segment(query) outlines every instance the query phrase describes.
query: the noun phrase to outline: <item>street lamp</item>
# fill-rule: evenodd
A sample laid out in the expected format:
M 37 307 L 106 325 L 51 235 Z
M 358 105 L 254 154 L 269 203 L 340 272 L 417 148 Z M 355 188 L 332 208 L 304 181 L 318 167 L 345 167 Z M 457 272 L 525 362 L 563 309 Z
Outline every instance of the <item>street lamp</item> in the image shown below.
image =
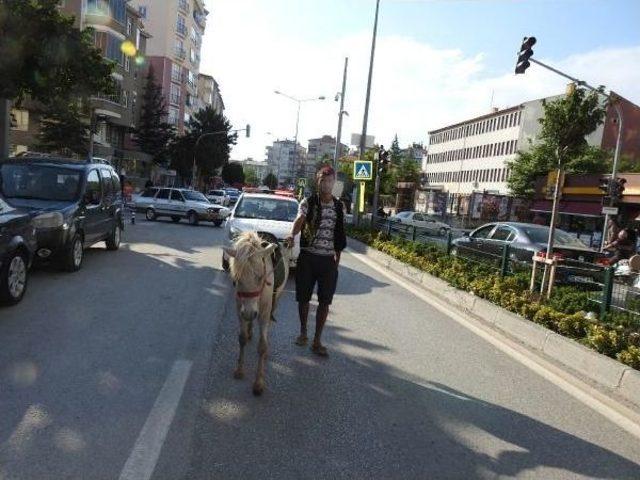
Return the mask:
M 338 160 L 341 152 L 341 137 L 342 131 L 343 115 L 349 115 L 347 111 L 344 110 L 344 105 L 346 89 L 346 85 L 348 65 L 348 57 L 345 57 L 345 61 L 344 68 L 342 88 L 341 92 L 337 93 L 335 97 L 336 102 L 340 99 L 340 105 L 338 119 L 338 127 L 337 132 L 333 166 L 337 172 L 338 166 Z
M 300 114 L 301 105 L 303 102 L 320 101 L 325 100 L 326 96 L 321 96 L 309 98 L 300 99 L 289 95 L 275 89 L 274 93 L 285 97 L 297 103 L 297 110 L 296 127 L 294 141 L 294 158 L 292 168 L 292 173 L 295 177 L 296 173 L 296 167 L 298 152 L 298 148 L 297 148 L 299 128 Z

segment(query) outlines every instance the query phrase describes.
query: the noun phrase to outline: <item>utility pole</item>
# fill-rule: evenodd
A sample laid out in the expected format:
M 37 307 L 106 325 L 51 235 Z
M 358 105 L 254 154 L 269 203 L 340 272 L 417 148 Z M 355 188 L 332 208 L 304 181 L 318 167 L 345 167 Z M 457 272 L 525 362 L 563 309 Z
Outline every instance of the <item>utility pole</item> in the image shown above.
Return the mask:
M 340 95 L 340 105 L 339 112 L 338 127 L 336 139 L 336 145 L 334 155 L 334 160 L 333 164 L 334 170 L 338 171 L 338 161 L 340 156 L 341 150 L 341 139 L 342 131 L 343 115 L 347 113 L 344 110 L 344 106 L 346 89 L 346 85 L 348 65 L 348 57 L 345 57 L 344 70 L 343 76 L 342 89 Z
M 364 160 L 366 151 L 366 141 L 368 118 L 373 71 L 377 33 L 380 0 L 376 0 L 376 5 L 374 25 L 372 40 L 370 60 L 365 106 L 363 122 L 359 148 L 360 150 L 359 154 L 360 160 Z M 353 217 L 357 226 L 360 221 L 359 209 L 357 207 Z M 360 199 L 361 182 L 358 182 L 357 193 L 356 199 Z

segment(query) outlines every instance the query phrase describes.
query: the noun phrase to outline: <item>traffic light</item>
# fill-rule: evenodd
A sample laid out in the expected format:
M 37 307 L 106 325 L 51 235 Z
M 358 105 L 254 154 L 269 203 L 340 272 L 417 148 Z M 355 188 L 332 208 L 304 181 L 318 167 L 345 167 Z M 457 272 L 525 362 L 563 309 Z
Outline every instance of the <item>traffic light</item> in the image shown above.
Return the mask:
M 383 146 L 381 146 L 378 153 L 379 157 L 379 163 L 378 168 L 380 172 L 381 172 L 386 169 L 390 162 L 389 155 L 389 151 L 385 150 Z
M 518 57 L 515 69 L 515 74 L 524 74 L 527 69 L 530 65 L 529 58 L 533 56 L 533 52 L 532 48 L 536 41 L 536 37 L 524 37 Z
M 610 185 L 611 179 L 608 177 L 601 177 L 599 180 L 599 184 L 598 188 L 602 191 L 604 195 L 609 195 L 610 191 Z
M 250 124 L 247 124 L 246 127 L 246 138 L 250 138 L 250 134 L 251 128 Z
M 610 194 L 613 201 L 619 201 L 622 197 L 625 189 L 626 179 L 622 178 L 618 178 L 614 180 L 611 180 Z

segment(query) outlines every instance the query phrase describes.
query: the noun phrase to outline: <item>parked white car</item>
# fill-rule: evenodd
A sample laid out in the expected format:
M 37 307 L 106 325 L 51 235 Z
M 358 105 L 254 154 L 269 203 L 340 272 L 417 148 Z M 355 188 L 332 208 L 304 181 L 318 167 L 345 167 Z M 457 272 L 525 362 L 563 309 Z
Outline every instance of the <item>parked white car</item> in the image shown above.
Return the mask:
M 435 218 L 421 212 L 406 211 L 396 214 L 389 219 L 403 224 L 417 227 L 426 231 L 431 234 L 443 236 L 446 235 L 451 228 L 451 226 Z
M 220 190 L 211 190 L 206 194 L 206 198 L 212 203 L 224 206 L 228 206 L 230 202 L 230 198 L 224 190 L 218 189 Z
M 264 232 L 273 235 L 282 246 L 285 239 L 291 231 L 298 212 L 298 202 L 293 198 L 271 194 L 263 194 L 245 193 L 240 196 L 236 205 L 226 223 L 226 242 L 229 247 L 238 235 L 246 231 Z M 290 260 L 290 266 L 295 267 L 300 250 L 298 234 L 295 240 L 292 254 Z M 222 265 L 226 271 L 229 267 L 229 258 L 223 253 Z
M 159 188 L 153 197 L 140 197 L 136 205 L 136 209 L 143 205 L 146 219 L 150 221 L 153 221 L 160 217 L 170 217 L 174 222 L 178 222 L 185 217 L 191 225 L 196 225 L 201 221 L 213 222 L 217 226 L 221 226 L 230 213 L 229 209 L 221 206 L 212 204 L 202 193 L 193 190 L 170 188 Z

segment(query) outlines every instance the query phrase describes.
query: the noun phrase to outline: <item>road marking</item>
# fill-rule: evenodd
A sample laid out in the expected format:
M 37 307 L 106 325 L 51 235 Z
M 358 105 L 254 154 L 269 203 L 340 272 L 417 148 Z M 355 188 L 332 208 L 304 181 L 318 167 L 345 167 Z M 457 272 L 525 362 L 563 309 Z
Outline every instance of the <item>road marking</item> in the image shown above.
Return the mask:
M 15 453 L 23 453 L 36 431 L 40 430 L 50 425 L 52 421 L 49 415 L 42 405 L 31 405 L 27 410 L 20 422 L 16 427 L 7 442 L 7 446 Z
M 447 304 L 421 288 L 417 287 L 395 273 L 388 270 L 369 259 L 365 255 L 348 250 L 353 257 L 385 276 L 423 301 L 429 304 L 517 361 L 563 390 L 635 437 L 640 438 L 640 415 L 634 411 L 585 382 L 574 376 L 523 346 L 487 326 L 483 326 L 477 321 L 470 320 Z
M 177 360 L 174 364 L 139 435 L 130 455 L 120 475 L 118 480 L 148 480 L 153 473 L 162 448 L 176 411 L 192 366 L 192 362 L 185 360 Z

